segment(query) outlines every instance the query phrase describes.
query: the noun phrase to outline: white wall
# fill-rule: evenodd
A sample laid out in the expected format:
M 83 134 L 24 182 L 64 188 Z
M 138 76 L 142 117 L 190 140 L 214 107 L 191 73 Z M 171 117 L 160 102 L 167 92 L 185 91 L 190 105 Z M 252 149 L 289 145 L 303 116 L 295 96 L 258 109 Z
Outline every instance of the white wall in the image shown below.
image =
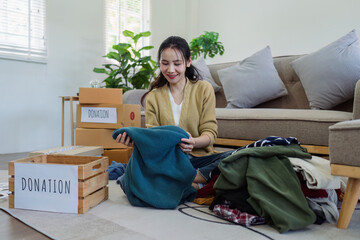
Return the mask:
M 176 35 L 186 37 L 188 29 L 187 28 L 188 1 L 192 0 L 151 0 L 151 13 L 150 26 L 152 34 L 151 35 L 151 43 L 154 47 L 152 54 L 154 60 L 157 59 L 157 52 L 158 48 L 163 40 L 172 35 Z
M 360 29 L 360 1 L 356 0 L 345 0 L 341 1 L 335 0 L 251 0 L 225 0 L 221 1 L 215 0 L 197 0 L 197 5 L 198 13 L 197 18 L 192 22 L 197 24 L 198 35 L 204 31 L 216 31 L 220 33 L 220 41 L 222 41 L 225 47 L 225 54 L 208 62 L 238 61 L 269 45 L 271 48 L 273 56 L 310 53 L 335 40 L 349 32 L 355 28 L 359 35 Z
M 61 102 L 59 96 L 75 95 L 80 87 L 88 87 L 91 79 L 103 80 L 103 76 L 92 72 L 93 66 L 101 67 L 103 52 L 103 0 L 47 0 L 48 64 L 40 64 L 0 59 L 0 153 L 25 152 L 59 146 L 61 142 Z M 309 53 L 335 40 L 355 28 L 360 33 L 360 1 L 356 0 L 270 0 L 151 0 L 151 25 L 152 37 L 151 44 L 157 48 L 165 38 L 171 35 L 180 35 L 189 41 L 205 31 L 215 31 L 220 33 L 220 39 L 225 47 L 225 54 L 208 60 L 209 63 L 215 62 L 238 61 L 269 45 L 272 50 L 273 56 Z M 70 144 L 69 111 L 67 101 L 66 110 L 66 132 L 65 145 Z M 151 54 L 156 58 L 156 50 Z
M 153 33 L 157 33 L 157 37 L 153 39 L 153 45 L 158 46 L 168 35 L 178 34 L 189 41 L 206 31 L 214 31 L 219 32 L 221 41 L 225 47 L 225 55 L 206 60 L 209 64 L 228 61 L 238 61 L 269 45 L 271 47 L 273 56 L 310 53 L 333 41 L 354 29 L 360 32 L 360 15 L 358 11 L 360 7 L 360 0 L 345 0 L 341 1 L 335 0 L 259 0 L 184 0 L 180 1 L 170 0 L 154 0 L 153 11 L 154 15 L 152 21 Z
M 58 96 L 71 96 L 76 94 L 80 86 L 89 87 L 89 81 L 99 77 L 92 71 L 93 67 L 101 65 L 103 53 L 103 5 L 102 0 L 75 0 L 48 0 L 47 5 L 47 23 L 48 64 L 42 64 L 0 59 L 0 146 L 0 153 L 24 152 L 60 146 L 61 142 L 61 100 Z M 66 105 L 66 133 L 65 144 L 70 144 L 70 138 L 69 101 Z

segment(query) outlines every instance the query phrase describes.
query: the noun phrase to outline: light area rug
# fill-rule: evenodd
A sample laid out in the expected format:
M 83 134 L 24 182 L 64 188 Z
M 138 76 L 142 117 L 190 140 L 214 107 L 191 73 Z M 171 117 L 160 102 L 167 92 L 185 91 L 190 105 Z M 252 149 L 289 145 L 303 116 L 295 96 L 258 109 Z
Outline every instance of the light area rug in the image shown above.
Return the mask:
M 109 181 L 109 199 L 88 211 L 86 214 L 70 214 L 36 211 L 17 209 L 9 209 L 7 199 L 0 199 L 0 206 L 15 216 L 31 226 L 55 239 L 160 239 L 212 239 L 216 240 L 221 239 L 252 239 L 257 240 L 274 239 L 278 240 L 331 239 L 359 239 L 360 235 L 360 213 L 359 204 L 352 217 L 348 230 L 343 230 L 336 228 L 335 224 L 325 223 L 321 225 L 317 225 L 313 224 L 302 230 L 289 232 L 281 234 L 271 227 L 267 225 L 255 226 L 248 228 L 225 221 L 217 217 L 209 210 L 207 206 L 203 206 L 193 203 L 188 203 L 181 205 L 175 210 L 162 210 L 150 208 L 144 208 L 131 206 L 126 197 L 118 185 L 113 181 Z M 7 171 L 0 170 L 0 182 L 7 182 Z

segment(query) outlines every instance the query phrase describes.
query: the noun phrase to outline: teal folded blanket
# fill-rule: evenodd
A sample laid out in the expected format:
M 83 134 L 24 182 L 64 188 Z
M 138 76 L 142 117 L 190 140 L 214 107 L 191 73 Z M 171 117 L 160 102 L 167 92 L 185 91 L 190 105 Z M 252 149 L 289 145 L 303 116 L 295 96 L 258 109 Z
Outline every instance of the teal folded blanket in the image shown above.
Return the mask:
M 196 196 L 196 191 L 191 185 L 196 175 L 196 171 L 190 162 L 188 156 L 177 146 L 181 142 L 181 138 L 189 138 L 188 134 L 181 128 L 174 126 L 158 126 L 160 127 L 146 128 L 127 127 L 115 130 L 112 137 L 115 139 L 121 133 L 126 132 L 135 143 L 132 155 L 127 166 L 125 173 L 125 192 L 129 201 L 132 205 L 146 207 L 152 207 L 164 209 L 174 209 L 180 204 L 186 201 L 192 201 Z

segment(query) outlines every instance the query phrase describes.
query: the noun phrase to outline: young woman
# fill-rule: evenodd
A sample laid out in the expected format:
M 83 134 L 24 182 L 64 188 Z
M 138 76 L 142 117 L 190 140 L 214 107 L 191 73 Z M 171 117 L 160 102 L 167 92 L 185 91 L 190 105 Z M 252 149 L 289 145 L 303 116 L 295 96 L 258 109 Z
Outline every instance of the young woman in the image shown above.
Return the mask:
M 190 49 L 187 42 L 183 38 L 176 36 L 171 36 L 162 43 L 158 51 L 158 60 L 161 72 L 154 82 L 151 83 L 149 91 L 142 97 L 141 101 L 145 101 L 145 119 L 147 128 L 156 126 L 173 125 L 179 126 L 189 133 L 189 139 L 183 138 L 179 146 L 183 152 L 187 153 L 193 165 L 197 170 L 197 174 L 192 185 L 198 189 L 209 180 L 211 171 L 216 167 L 221 159 L 231 154 L 231 152 L 227 152 L 219 154 L 214 154 L 213 145 L 217 135 L 217 124 L 215 112 L 215 98 L 214 91 L 210 83 L 200 80 L 200 76 L 197 70 L 191 63 L 191 56 Z M 130 137 L 126 138 L 126 133 L 118 135 L 116 141 L 129 146 L 133 146 Z

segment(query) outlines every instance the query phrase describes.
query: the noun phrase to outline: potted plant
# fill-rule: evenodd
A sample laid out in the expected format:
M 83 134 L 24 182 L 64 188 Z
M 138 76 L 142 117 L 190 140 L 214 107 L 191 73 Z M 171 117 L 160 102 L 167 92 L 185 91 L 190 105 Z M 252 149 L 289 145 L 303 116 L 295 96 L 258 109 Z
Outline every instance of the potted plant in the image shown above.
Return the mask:
M 193 61 L 203 54 L 204 60 L 208 56 L 212 58 L 216 56 L 218 54 L 223 55 L 224 51 L 224 48 L 221 42 L 218 41 L 219 33 L 215 32 L 211 32 L 205 31 L 205 33 L 200 35 L 199 37 L 193 38 L 189 45 L 190 45 L 190 48 Z
M 120 43 L 111 47 L 115 50 L 110 52 L 104 56 L 112 61 L 109 63 L 103 64 L 104 68 L 94 68 L 93 71 L 97 73 L 102 73 L 108 75 L 103 81 L 106 88 L 122 88 L 124 92 L 131 89 L 147 89 L 152 78 L 155 77 L 155 72 L 157 68 L 157 65 L 155 61 L 151 59 L 151 56 L 141 56 L 143 51 L 152 49 L 154 46 L 145 46 L 138 49 L 138 41 L 143 37 L 148 37 L 152 34 L 148 31 L 135 34 L 128 30 L 123 31 L 123 36 L 131 38 L 133 44 L 127 43 Z

